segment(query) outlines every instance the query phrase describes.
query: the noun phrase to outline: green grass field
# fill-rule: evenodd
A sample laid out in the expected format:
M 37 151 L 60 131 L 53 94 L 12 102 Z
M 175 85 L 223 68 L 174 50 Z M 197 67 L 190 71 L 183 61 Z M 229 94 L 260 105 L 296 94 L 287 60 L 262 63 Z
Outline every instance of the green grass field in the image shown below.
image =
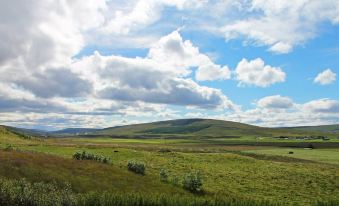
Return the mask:
M 38 138 L 26 139 L 10 132 L 5 129 L 0 129 L 0 161 L 0 177 L 10 180 L 17 180 L 24 178 L 30 182 L 43 182 L 61 187 L 67 183 L 71 185 L 72 191 L 77 194 L 86 194 L 90 192 L 102 192 L 106 191 L 113 194 L 140 194 L 141 196 L 174 195 L 179 198 L 201 198 L 206 200 L 211 198 L 261 201 L 266 200 L 272 203 L 280 203 L 284 205 L 315 205 L 317 201 L 327 202 L 331 200 L 334 206 L 339 200 L 339 149 L 313 149 L 291 148 L 241 144 L 233 144 L 236 139 L 116 139 L 103 137 L 99 138 L 80 138 L 42 139 Z M 181 187 L 181 177 L 192 171 L 200 171 L 203 179 L 203 195 L 194 195 Z M 84 151 L 111 158 L 109 165 L 87 160 L 78 161 L 71 158 L 76 151 Z M 126 169 L 128 160 L 143 161 L 146 165 L 146 172 L 144 176 L 132 173 Z M 160 181 L 159 172 L 163 168 L 169 173 L 169 182 Z M 244 137 L 240 143 L 253 142 L 253 137 Z M 269 142 L 274 140 L 259 140 L 255 139 L 254 144 L 258 141 Z M 178 179 L 177 184 L 172 183 L 172 179 Z M 287 154 L 291 150 L 295 154 Z
M 290 157 L 308 160 L 333 164 L 339 164 L 339 149 L 313 149 L 293 148 L 262 148 L 264 149 L 248 150 L 244 152 L 246 152 L 259 154 L 270 155 L 276 155 Z M 289 154 L 289 152 L 293 152 L 293 154 Z

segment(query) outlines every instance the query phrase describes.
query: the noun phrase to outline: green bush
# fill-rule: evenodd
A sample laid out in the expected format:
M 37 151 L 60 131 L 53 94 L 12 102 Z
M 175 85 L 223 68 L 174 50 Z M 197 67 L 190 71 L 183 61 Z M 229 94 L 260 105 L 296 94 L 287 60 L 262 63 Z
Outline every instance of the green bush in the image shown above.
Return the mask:
M 192 172 L 188 173 L 183 176 L 182 185 L 183 183 L 183 188 L 190 191 L 194 193 L 197 193 L 202 192 L 202 186 L 203 184 L 201 175 L 200 171 L 196 171 L 198 172 Z
M 129 170 L 135 173 L 143 175 L 145 174 L 145 164 L 143 162 L 129 161 L 127 165 L 128 169 Z
M 85 151 L 81 152 L 77 152 L 73 155 L 73 159 L 80 160 L 92 160 L 100 162 L 105 163 L 105 164 L 109 162 L 109 158 L 102 156 L 89 153 L 85 153 L 87 152 Z
M 159 173 L 160 177 L 160 180 L 163 182 L 168 182 L 168 176 L 169 176 L 167 171 L 166 170 L 162 168 Z

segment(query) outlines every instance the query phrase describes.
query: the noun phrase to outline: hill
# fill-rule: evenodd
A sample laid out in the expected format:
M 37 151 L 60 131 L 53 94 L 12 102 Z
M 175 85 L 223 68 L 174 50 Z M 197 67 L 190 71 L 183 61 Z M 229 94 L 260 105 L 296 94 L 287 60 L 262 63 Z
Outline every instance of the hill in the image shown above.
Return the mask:
M 29 135 L 21 132 L 17 132 L 16 128 L 4 126 L 0 125 L 0 139 L 1 143 L 6 144 L 21 143 L 19 144 L 31 142 L 32 136 Z
M 87 128 L 68 128 L 64 129 L 50 132 L 47 134 L 64 135 L 84 135 L 92 133 L 100 130 L 101 129 Z
M 247 136 L 254 137 L 269 137 L 288 136 L 292 137 L 303 136 L 320 136 L 322 135 L 334 137 L 339 131 L 339 125 L 310 126 L 300 127 L 289 127 L 275 128 L 261 127 L 237 122 L 209 119 L 194 119 L 182 119 L 162 121 L 147 123 L 129 125 L 112 127 L 102 129 L 86 128 L 68 128 L 51 132 L 38 130 L 33 130 L 10 127 L 5 128 L 18 135 L 29 136 L 40 136 L 61 137 L 74 136 L 97 137 L 105 136 L 121 138 L 203 138 L 238 138 Z
M 322 132 L 337 133 L 339 134 L 339 124 L 336 124 L 332 125 L 326 125 L 312 126 L 308 126 L 292 127 L 286 127 L 283 129 L 288 129 L 302 131 L 318 131 Z
M 208 119 L 177 119 L 179 120 L 158 121 L 160 122 L 147 123 L 122 126 L 107 128 L 95 132 L 92 134 L 99 135 L 129 136 L 149 137 L 164 136 L 202 136 L 225 137 L 237 137 L 248 134 L 260 134 L 264 133 L 265 128 L 235 122 L 218 120 Z
M 169 137 L 176 138 L 191 138 L 189 137 L 197 138 L 201 137 L 224 138 L 238 138 L 246 136 L 257 137 L 274 137 L 283 135 L 286 136 L 320 135 L 327 135 L 326 132 L 315 130 L 300 130 L 288 128 L 271 128 L 255 126 L 237 122 L 209 119 L 177 119 L 179 120 L 158 121 L 160 122 L 147 123 L 122 126 L 107 128 L 99 130 L 90 134 L 94 136 L 101 136 L 103 135 L 115 137 L 124 137 L 153 138 Z

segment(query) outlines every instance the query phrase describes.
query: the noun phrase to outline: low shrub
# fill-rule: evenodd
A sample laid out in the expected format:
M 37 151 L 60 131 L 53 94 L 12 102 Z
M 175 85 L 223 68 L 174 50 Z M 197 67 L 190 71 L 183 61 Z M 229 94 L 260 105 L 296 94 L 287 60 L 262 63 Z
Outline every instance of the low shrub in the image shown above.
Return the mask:
M 144 175 L 145 173 L 145 164 L 143 162 L 129 161 L 127 165 L 129 171 L 131 171 L 138 174 Z
M 191 172 L 184 175 L 182 181 L 183 188 L 190 191 L 194 193 L 198 193 L 202 192 L 202 186 L 203 184 L 201 175 L 200 171 L 196 171 L 198 172 Z
M 109 162 L 109 158 L 99 155 L 95 155 L 95 154 L 88 153 L 85 151 L 81 152 L 77 152 L 73 155 L 73 159 L 80 160 L 92 160 L 100 162 L 105 163 L 105 164 Z
M 166 170 L 162 168 L 159 173 L 160 177 L 160 180 L 163 182 L 168 182 L 168 178 L 169 176 L 167 170 Z

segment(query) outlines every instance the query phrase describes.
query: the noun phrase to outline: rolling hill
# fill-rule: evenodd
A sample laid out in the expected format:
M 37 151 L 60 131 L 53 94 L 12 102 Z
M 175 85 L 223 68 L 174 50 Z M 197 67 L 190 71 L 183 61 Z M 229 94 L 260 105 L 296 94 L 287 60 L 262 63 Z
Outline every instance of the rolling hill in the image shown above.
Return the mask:
M 180 119 L 176 120 L 172 120 L 155 122 L 114 127 L 102 129 L 91 133 L 91 135 L 104 135 L 116 137 L 137 137 L 142 138 L 155 137 L 202 137 L 225 138 L 236 138 L 244 136 L 261 137 L 259 136 L 271 137 L 283 135 L 288 136 L 313 135 L 321 135 L 328 134 L 326 130 L 300 130 L 293 128 L 271 128 L 255 126 L 237 122 L 219 120 L 209 119 Z
M 207 119 L 177 119 L 179 120 L 158 121 L 160 122 L 147 123 L 122 126 L 107 128 L 95 132 L 92 134 L 99 135 L 129 136 L 149 137 L 156 136 L 202 136 L 235 137 L 241 136 L 249 133 L 254 134 L 264 133 L 265 128 L 234 122 L 228 121 L 217 120 Z
M 312 126 L 308 126 L 292 127 L 286 127 L 283 129 L 289 129 L 301 131 L 316 131 L 332 133 L 338 133 L 339 135 L 339 124 L 336 124 L 332 125 L 326 125 Z
M 171 120 L 146 123 L 111 127 L 102 129 L 86 128 L 68 128 L 56 131 L 49 131 L 33 130 L 10 127 L 5 127 L 9 130 L 16 134 L 20 134 L 34 136 L 43 136 L 60 137 L 75 136 L 98 137 L 102 136 L 130 138 L 161 138 L 165 137 L 172 138 L 199 138 L 203 137 L 224 138 L 237 138 L 245 136 L 257 137 L 294 136 L 313 135 L 311 136 L 326 135 L 335 136 L 339 130 L 339 125 L 312 126 L 298 127 L 271 128 L 255 126 L 237 122 L 209 119 L 179 119 L 175 120 Z

